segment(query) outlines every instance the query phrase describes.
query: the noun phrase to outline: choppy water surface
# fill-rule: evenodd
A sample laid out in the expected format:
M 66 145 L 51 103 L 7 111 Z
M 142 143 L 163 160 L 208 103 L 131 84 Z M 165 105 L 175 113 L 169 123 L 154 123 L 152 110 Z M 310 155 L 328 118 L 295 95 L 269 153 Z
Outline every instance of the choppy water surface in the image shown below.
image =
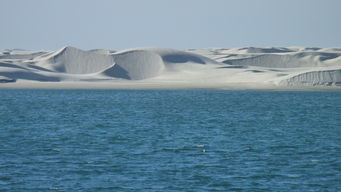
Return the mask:
M 174 90 L 170 91 L 150 90 L 146 91 L 100 90 L 0 90 L 0 191 L 164 191 L 341 191 L 341 92 L 294 92 L 194 90 L 186 91 Z

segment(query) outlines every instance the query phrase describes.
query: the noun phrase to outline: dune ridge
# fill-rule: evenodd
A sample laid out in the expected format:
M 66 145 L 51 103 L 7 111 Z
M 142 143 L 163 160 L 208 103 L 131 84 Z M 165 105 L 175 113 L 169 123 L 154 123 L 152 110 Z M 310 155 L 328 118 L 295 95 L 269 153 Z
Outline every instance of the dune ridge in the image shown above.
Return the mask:
M 95 82 L 99 85 L 104 83 L 110 88 L 120 87 L 124 85 L 137 87 L 145 87 L 149 85 L 161 88 L 181 87 L 192 88 L 228 88 L 232 86 L 244 88 L 260 88 L 269 87 L 273 88 L 294 87 L 331 87 L 339 90 L 341 86 L 341 48 L 277 47 L 214 48 L 200 49 L 194 49 L 183 51 L 164 48 L 137 48 L 119 51 L 96 49 L 87 51 L 68 46 L 55 51 L 40 51 L 8 50 L 0 51 L 0 87 L 14 87 L 31 83 L 39 87 L 39 83 L 52 82 L 57 82 L 61 85 L 68 82 L 79 83 Z

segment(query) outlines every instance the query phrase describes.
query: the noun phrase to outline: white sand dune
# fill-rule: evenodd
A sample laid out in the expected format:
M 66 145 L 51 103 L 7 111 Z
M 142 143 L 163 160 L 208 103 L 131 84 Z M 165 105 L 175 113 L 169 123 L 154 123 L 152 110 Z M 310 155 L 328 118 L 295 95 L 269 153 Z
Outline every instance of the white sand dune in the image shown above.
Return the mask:
M 341 86 L 341 69 L 336 69 L 338 70 L 327 70 L 313 71 L 302 73 L 295 75 L 291 75 L 291 77 L 281 81 L 280 84 L 286 86 L 314 86 L 318 85 L 327 86 Z
M 56 72 L 68 73 L 73 74 L 84 74 L 97 72 L 104 68 L 111 66 L 113 62 L 112 57 L 104 52 L 98 51 L 83 51 L 79 49 L 71 47 L 65 47 L 51 54 L 48 54 L 43 57 L 39 58 L 37 65 L 46 69 Z
M 274 47 L 261 48 L 257 47 L 235 48 L 213 48 L 183 51 L 161 48 L 139 48 L 120 51 L 116 52 L 100 49 L 85 51 L 72 47 L 65 47 L 56 51 L 38 51 L 8 50 L 0 51 L 0 88 L 13 87 L 55 87 L 62 88 L 66 86 L 77 88 L 169 88 L 219 88 L 264 89 L 268 88 L 275 89 L 315 87 L 320 88 L 328 87 L 334 89 L 341 89 L 341 48 Z
M 164 72 L 173 68 L 175 64 L 180 64 L 189 63 L 198 64 L 217 63 L 217 62 L 206 57 L 199 55 L 191 53 L 169 49 L 151 48 L 146 48 L 142 49 L 135 49 L 127 50 L 119 52 L 112 54 L 113 58 L 114 65 L 110 68 L 102 72 L 108 76 L 126 79 L 137 80 L 141 80 L 146 79 L 160 75 Z
M 141 80 L 149 78 L 160 75 L 160 74 L 164 68 L 164 64 L 161 57 L 157 54 L 151 51 L 145 50 L 130 50 L 112 54 L 113 58 L 114 64 L 112 68 L 104 72 L 106 75 L 114 77 L 119 78 L 134 80 Z

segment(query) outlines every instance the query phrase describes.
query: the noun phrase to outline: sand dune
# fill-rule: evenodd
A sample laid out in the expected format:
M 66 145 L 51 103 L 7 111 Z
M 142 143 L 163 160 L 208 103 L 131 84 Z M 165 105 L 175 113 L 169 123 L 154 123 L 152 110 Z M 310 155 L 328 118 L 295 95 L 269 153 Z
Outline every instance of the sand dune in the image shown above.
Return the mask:
M 65 47 L 51 54 L 45 55 L 47 56 L 41 58 L 37 63 L 37 65 L 43 68 L 56 72 L 68 73 L 73 74 L 84 74 L 97 72 L 104 68 L 111 66 L 113 62 L 112 57 L 104 52 L 96 51 L 84 51 L 76 48 L 70 47 Z
M 125 50 L 117 52 L 99 49 L 86 51 L 71 47 L 65 47 L 56 51 L 38 51 L 8 50 L 0 51 L 0 87 L 38 87 L 45 82 L 44 87 L 48 87 L 46 82 L 59 82 L 47 84 L 52 86 L 63 87 L 63 85 L 70 85 L 70 81 L 76 87 L 81 84 L 84 89 L 90 81 L 93 88 L 97 86 L 112 88 L 121 88 L 128 87 L 143 88 L 147 87 L 158 88 L 243 88 L 249 89 L 266 88 L 315 87 L 330 87 L 338 90 L 341 86 L 341 48 L 274 47 L 216 48 L 183 51 L 161 48 L 140 48 Z
M 127 51 L 116 53 L 112 55 L 113 57 L 114 65 L 110 71 L 111 71 L 109 74 L 107 70 L 105 74 L 120 78 L 135 80 L 141 80 L 156 76 L 160 74 L 164 68 L 164 64 L 161 57 L 157 54 L 151 51 L 145 50 L 130 50 Z
M 146 79 L 160 75 L 164 72 L 168 70 L 174 69 L 174 64 L 183 64 L 187 63 L 198 64 L 217 63 L 217 62 L 206 57 L 199 55 L 191 53 L 169 49 L 151 48 L 146 48 L 142 49 L 138 49 L 126 50 L 121 52 L 117 52 L 112 54 L 114 63 L 112 67 L 105 70 L 102 73 L 107 76 L 120 78 L 134 80 L 141 80 Z
M 334 59 L 341 58 L 341 53 L 335 53 L 313 52 L 300 52 L 302 53 L 297 53 L 281 55 L 277 54 L 269 54 L 253 55 L 247 58 L 235 59 L 226 59 L 223 63 L 235 65 L 254 66 L 258 66 L 276 68 L 285 68 L 308 67 L 313 67 L 324 66 L 327 64 L 322 62 Z
M 280 84 L 286 86 L 314 86 L 318 85 L 327 86 L 341 86 L 341 69 L 337 69 L 339 70 L 329 70 L 313 71 L 297 74 L 299 75 L 294 75 L 291 77 L 287 79 L 281 81 Z

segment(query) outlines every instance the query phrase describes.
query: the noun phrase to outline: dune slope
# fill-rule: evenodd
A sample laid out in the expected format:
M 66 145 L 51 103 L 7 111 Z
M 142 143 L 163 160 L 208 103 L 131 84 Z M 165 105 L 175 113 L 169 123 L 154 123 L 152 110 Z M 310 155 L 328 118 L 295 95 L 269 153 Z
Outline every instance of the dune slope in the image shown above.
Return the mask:
M 46 57 L 42 57 L 37 63 L 38 66 L 48 69 L 55 72 L 58 72 L 74 74 L 84 74 L 97 72 L 102 69 L 110 66 L 113 62 L 112 56 L 96 51 L 84 51 L 76 48 L 70 47 L 65 47 L 61 49 Z

